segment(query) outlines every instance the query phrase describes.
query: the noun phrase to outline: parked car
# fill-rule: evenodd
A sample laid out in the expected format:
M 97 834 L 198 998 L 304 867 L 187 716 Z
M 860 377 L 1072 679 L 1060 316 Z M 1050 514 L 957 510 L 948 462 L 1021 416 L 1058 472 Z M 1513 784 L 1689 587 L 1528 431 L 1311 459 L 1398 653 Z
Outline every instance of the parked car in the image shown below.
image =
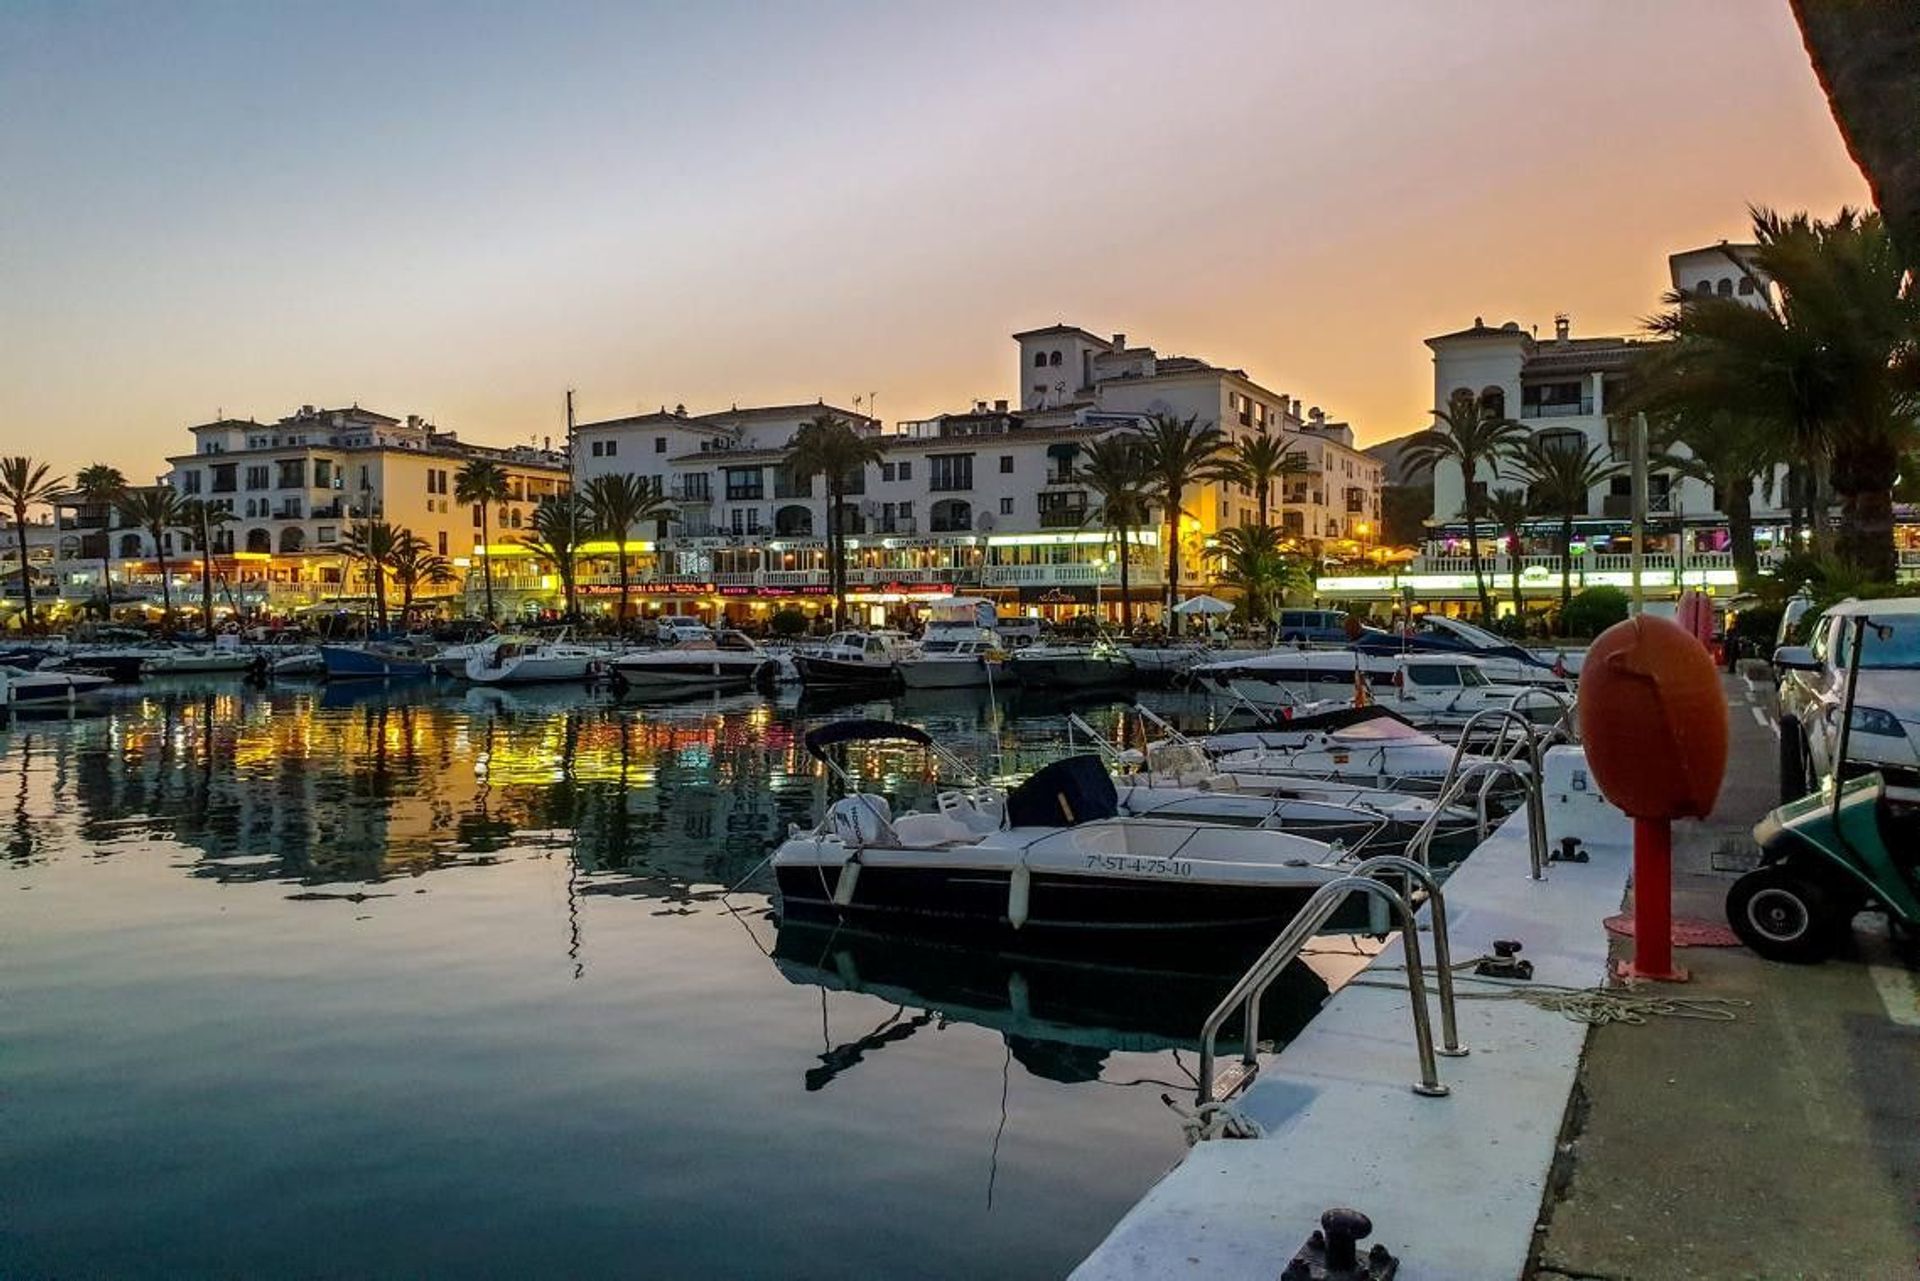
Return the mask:
M 1346 645 L 1352 638 L 1348 624 L 1348 614 L 1343 610 L 1307 609 L 1283 609 L 1278 618 L 1279 639 L 1283 644 L 1320 643 Z
M 1835 773 L 1839 714 L 1845 691 L 1850 642 L 1845 620 L 1864 614 L 1874 620 L 1862 646 L 1858 684 L 1843 776 L 1879 770 L 1891 788 L 1920 789 L 1920 597 L 1863 601 L 1850 599 L 1826 610 L 1810 625 L 1807 645 L 1779 647 L 1773 659 L 1779 686 L 1779 783 L 1783 802 L 1806 795 Z

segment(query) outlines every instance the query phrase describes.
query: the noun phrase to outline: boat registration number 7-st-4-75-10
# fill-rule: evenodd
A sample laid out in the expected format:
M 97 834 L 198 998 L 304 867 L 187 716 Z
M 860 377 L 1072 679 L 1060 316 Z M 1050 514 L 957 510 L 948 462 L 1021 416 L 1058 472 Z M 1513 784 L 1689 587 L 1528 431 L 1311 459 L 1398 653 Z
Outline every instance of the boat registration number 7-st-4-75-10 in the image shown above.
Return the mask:
M 1191 877 L 1194 872 L 1194 864 L 1189 860 L 1093 853 L 1084 855 L 1086 870 L 1182 878 Z

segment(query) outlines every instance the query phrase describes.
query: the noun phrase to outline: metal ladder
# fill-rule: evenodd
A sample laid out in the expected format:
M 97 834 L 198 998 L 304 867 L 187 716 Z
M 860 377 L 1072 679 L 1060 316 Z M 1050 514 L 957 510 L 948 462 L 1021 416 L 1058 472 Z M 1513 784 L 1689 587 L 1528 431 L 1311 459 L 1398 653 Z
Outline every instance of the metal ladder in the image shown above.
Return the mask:
M 1277 977 L 1352 893 L 1365 893 L 1383 899 L 1398 917 L 1421 1077 L 1412 1089 L 1424 1097 L 1443 1097 L 1450 1089 L 1439 1080 L 1431 1031 L 1418 926 L 1407 898 L 1379 880 L 1378 873 L 1395 872 L 1421 884 L 1431 906 L 1443 1042 L 1436 1053 L 1455 1058 L 1469 1052 L 1459 1042 L 1444 896 L 1436 878 L 1425 866 L 1408 858 L 1384 854 L 1358 864 L 1351 874 L 1322 885 L 1207 1017 L 1202 1026 L 1196 1103 L 1202 1105 L 1232 1096 L 1250 1080 L 1257 1063 L 1260 1001 Z M 1243 1046 L 1239 1068 L 1217 1083 L 1215 1077 L 1216 1044 L 1221 1028 L 1237 1009 L 1243 1013 Z
M 1541 741 L 1532 722 L 1514 708 L 1488 708 L 1474 714 L 1462 727 L 1455 751 L 1429 817 L 1406 845 L 1409 858 L 1417 852 L 1423 867 L 1429 860 L 1429 847 L 1443 811 L 1466 794 L 1467 784 L 1484 775 L 1477 801 L 1484 839 L 1486 823 L 1486 798 L 1493 776 L 1506 773 L 1520 782 L 1525 792 L 1528 815 L 1530 879 L 1544 880 L 1548 854 L 1546 836 Z M 1482 721 L 1497 721 L 1501 727 L 1491 747 L 1494 756 L 1462 766 L 1475 729 Z M 1518 727 L 1518 737 L 1510 751 L 1504 748 L 1510 727 Z M 1514 758 L 1525 754 L 1525 768 Z

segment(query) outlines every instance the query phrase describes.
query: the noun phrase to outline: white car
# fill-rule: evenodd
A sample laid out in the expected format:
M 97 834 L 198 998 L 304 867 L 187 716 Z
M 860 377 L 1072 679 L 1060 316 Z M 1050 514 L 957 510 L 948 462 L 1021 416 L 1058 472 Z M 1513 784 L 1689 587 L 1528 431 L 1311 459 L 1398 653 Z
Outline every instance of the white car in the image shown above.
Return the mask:
M 1920 597 L 1863 601 L 1849 600 L 1833 606 L 1812 623 L 1808 645 L 1779 647 L 1774 656 L 1780 702 L 1779 777 L 1783 803 L 1815 791 L 1835 772 L 1839 711 L 1845 697 L 1853 620 L 1865 614 L 1874 623 L 1864 634 L 1847 755 L 1848 773 L 1879 770 L 1891 789 L 1903 792 L 1920 786 Z

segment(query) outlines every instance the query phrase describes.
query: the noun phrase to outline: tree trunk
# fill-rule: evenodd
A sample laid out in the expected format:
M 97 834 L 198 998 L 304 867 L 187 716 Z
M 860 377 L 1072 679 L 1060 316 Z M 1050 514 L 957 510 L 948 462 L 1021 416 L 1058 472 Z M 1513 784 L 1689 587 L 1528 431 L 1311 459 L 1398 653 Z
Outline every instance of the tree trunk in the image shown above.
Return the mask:
M 1738 586 L 1744 590 L 1751 586 L 1759 574 L 1752 516 L 1752 476 L 1730 476 L 1720 486 L 1725 497 L 1731 558 L 1736 572 Z
M 20 572 L 24 609 L 24 634 L 31 635 L 35 628 L 34 607 L 28 567 L 27 523 L 24 504 L 15 507 L 15 521 L 20 559 Z
M 832 628 L 837 631 L 844 626 L 845 604 L 842 580 L 844 570 L 841 543 L 840 497 L 836 485 L 829 483 L 825 486 L 827 499 L 827 548 L 829 560 L 829 590 L 832 607 Z
M 627 558 L 627 543 L 623 533 L 617 540 L 617 554 L 619 585 L 619 597 L 617 629 L 623 635 L 628 627 L 629 601 L 629 582 Z
M 105 537 L 107 541 L 104 548 L 103 565 L 104 621 L 111 623 L 112 594 L 111 577 L 112 556 L 111 551 L 111 533 L 110 528 Z
M 1474 490 L 1477 469 L 1463 459 L 1461 466 L 1463 485 L 1462 513 L 1469 543 L 1469 557 L 1483 624 L 1490 624 L 1493 611 L 1489 592 L 1484 579 L 1477 534 L 1476 501 Z
M 1119 574 L 1122 595 L 1121 622 L 1122 631 L 1130 633 L 1132 626 L 1132 617 L 1130 593 L 1129 530 L 1124 524 L 1119 529 L 1120 551 Z
M 207 540 L 203 538 L 202 557 L 202 586 L 203 622 L 206 635 L 209 640 L 214 639 L 213 605 L 211 551 L 207 544 Z
M 1893 536 L 1894 525 L 1891 484 L 1854 483 L 1865 478 L 1848 476 L 1845 489 L 1838 486 L 1842 520 L 1835 551 L 1840 558 L 1877 582 L 1893 582 L 1897 565 Z
M 1567 635 L 1567 618 L 1572 596 L 1572 572 L 1571 547 L 1574 529 L 1572 511 L 1563 512 L 1561 530 L 1561 635 Z
M 371 573 L 371 586 L 374 594 L 377 620 L 382 633 L 389 632 L 388 617 L 383 567 L 377 558 L 369 557 L 369 566 Z
M 1790 0 L 1814 69 L 1824 90 L 1848 151 L 1865 175 L 1895 246 L 1909 269 L 1920 269 L 1920 130 L 1914 122 L 1920 121 L 1920 7 L 1894 0 Z
M 155 531 L 156 557 L 162 579 L 163 599 L 163 629 L 170 634 L 173 629 L 170 582 L 165 549 L 163 531 Z
M 1509 532 L 1509 539 L 1507 551 L 1510 565 L 1510 576 L 1516 629 L 1519 635 L 1524 636 L 1525 632 L 1524 614 L 1521 591 L 1521 576 L 1519 547 L 1520 543 L 1518 531 Z
M 1179 635 L 1180 616 L 1174 612 L 1174 606 L 1178 603 L 1179 581 L 1179 559 L 1178 530 L 1182 491 L 1177 488 L 1170 488 L 1167 497 L 1168 507 L 1166 521 L 1168 536 L 1168 580 L 1165 593 L 1168 631 L 1173 635 Z
M 481 507 L 483 536 L 482 555 L 484 594 L 486 615 L 489 622 L 495 621 L 495 608 L 491 570 L 491 557 L 488 551 L 491 542 L 490 535 L 490 515 L 484 502 Z

